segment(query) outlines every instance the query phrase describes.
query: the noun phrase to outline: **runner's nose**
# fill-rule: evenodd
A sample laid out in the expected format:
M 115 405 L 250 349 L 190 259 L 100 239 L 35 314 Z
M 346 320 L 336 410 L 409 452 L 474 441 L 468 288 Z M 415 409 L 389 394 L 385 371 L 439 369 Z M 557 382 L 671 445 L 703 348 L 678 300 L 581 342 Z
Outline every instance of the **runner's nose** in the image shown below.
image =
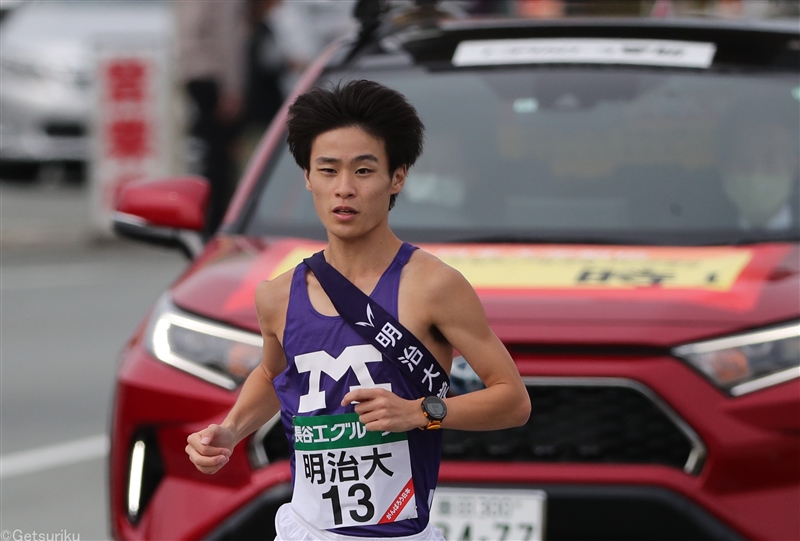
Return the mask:
M 355 195 L 355 178 L 349 173 L 344 171 L 339 175 L 337 176 L 336 181 L 335 194 L 339 197 L 345 199 L 349 198 Z

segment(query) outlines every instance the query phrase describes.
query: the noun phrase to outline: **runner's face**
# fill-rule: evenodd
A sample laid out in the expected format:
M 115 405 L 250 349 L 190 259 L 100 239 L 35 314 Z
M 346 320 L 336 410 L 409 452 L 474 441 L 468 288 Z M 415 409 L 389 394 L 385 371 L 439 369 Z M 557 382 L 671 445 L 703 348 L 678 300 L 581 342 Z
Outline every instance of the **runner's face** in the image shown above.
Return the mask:
M 405 168 L 399 168 L 390 176 L 384 142 L 357 127 L 345 127 L 322 133 L 312 142 L 310 168 L 305 174 L 307 188 L 312 194 L 316 210 L 323 224 L 329 232 L 335 235 L 349 238 L 361 236 L 388 222 L 388 211 L 390 196 L 400 192 L 405 179 Z

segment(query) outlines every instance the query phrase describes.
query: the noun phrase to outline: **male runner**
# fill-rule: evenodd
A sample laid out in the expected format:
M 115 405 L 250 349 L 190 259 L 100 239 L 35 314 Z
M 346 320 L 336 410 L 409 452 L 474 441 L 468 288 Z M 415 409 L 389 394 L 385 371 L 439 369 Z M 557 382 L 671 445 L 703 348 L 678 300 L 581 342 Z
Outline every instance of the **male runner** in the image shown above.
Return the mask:
M 200 472 L 215 473 L 227 463 L 235 446 L 279 411 L 292 448 L 293 500 L 279 509 L 276 524 L 279 540 L 364 538 L 443 539 L 427 520 L 439 470 L 441 431 L 432 429 L 494 430 L 525 424 L 531 411 L 528 394 L 512 359 L 488 325 L 479 298 L 462 275 L 433 256 L 398 239 L 388 226 L 388 214 L 422 148 L 423 126 L 413 107 L 397 92 L 371 81 L 355 81 L 329 89 L 315 88 L 297 99 L 288 112 L 289 149 L 302 169 L 317 212 L 329 235 L 324 260 L 393 316 L 422 342 L 446 371 L 450 370 L 454 348 L 465 357 L 487 388 L 466 395 L 445 397 L 446 387 L 422 396 L 402 367 L 385 358 L 338 315 L 333 305 L 306 263 L 256 288 L 256 306 L 264 341 L 263 360 L 245 382 L 236 403 L 224 421 L 189 436 L 186 451 Z

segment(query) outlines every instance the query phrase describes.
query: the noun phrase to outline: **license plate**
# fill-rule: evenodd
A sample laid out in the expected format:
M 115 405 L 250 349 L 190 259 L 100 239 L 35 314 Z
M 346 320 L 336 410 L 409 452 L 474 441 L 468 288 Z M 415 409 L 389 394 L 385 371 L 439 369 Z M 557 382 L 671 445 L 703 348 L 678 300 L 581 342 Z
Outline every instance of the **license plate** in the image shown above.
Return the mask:
M 486 489 L 445 487 L 441 486 L 436 489 L 431 509 L 431 521 L 442 533 L 448 541 L 542 541 L 544 536 L 546 493 L 539 490 L 513 489 Z

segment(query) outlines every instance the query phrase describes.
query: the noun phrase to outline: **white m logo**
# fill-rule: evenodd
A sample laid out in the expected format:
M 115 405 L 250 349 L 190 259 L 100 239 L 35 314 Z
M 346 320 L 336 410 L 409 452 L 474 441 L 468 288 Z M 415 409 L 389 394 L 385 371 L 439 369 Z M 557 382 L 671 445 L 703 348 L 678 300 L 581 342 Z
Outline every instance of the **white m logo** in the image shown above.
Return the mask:
M 348 369 L 352 369 L 360 385 L 351 386 L 350 390 L 361 388 L 381 388 L 391 391 L 391 383 L 376 384 L 368 370 L 367 363 L 382 361 L 382 355 L 374 346 L 367 344 L 346 347 L 339 357 L 334 358 L 324 351 L 319 351 L 295 356 L 295 364 L 299 373 L 310 372 L 308 393 L 301 396 L 298 413 L 306 413 L 326 407 L 326 392 L 320 389 L 321 376 L 323 372 L 333 379 L 338 381 L 344 376 Z

